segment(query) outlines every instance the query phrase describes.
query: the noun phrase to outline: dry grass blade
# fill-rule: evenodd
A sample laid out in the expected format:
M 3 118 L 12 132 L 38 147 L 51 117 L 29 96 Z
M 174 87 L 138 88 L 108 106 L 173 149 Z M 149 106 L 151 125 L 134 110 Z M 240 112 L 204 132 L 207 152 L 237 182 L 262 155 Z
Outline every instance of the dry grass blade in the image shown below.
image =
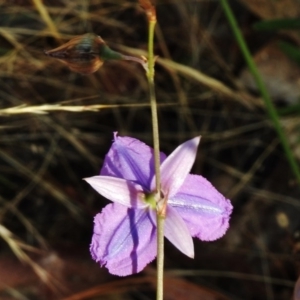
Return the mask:
M 47 244 L 44 238 L 30 221 L 15 205 L 13 201 L 12 202 L 6 201 L 0 195 L 0 204 L 4 204 L 2 209 L 0 211 L 0 224 L 4 217 L 6 211 L 11 211 L 22 223 L 27 230 L 29 234 L 31 234 L 38 242 L 44 249 L 47 249 Z
M 244 91 L 235 91 L 230 88 L 220 81 L 205 74 L 197 70 L 185 65 L 177 63 L 168 59 L 158 58 L 157 63 L 161 65 L 167 69 L 171 71 L 192 79 L 198 82 L 216 92 L 227 98 L 237 101 L 244 105 L 248 108 L 253 109 L 256 107 L 263 107 L 263 103 L 261 99 L 252 96 Z M 120 50 L 136 55 L 146 56 L 147 52 L 139 49 L 135 49 L 121 45 L 117 45 Z
M 278 144 L 278 139 L 275 139 L 256 160 L 251 167 L 251 169 L 241 177 L 238 184 L 234 186 L 230 192 L 228 193 L 228 197 L 233 198 L 237 196 L 237 194 L 247 186 L 255 174 L 258 169 L 262 166 L 264 160 L 273 152 L 275 148 Z
M 48 286 L 55 292 L 58 294 L 65 289 L 60 282 L 53 278 L 49 273 L 30 258 L 26 253 L 24 249 L 36 251 L 38 250 L 27 245 L 22 242 L 17 238 L 7 228 L 0 224 L 0 236 L 9 246 L 14 253 L 18 258 L 22 262 L 29 265 L 40 279 L 43 282 Z
M 60 34 L 58 32 L 56 27 L 47 10 L 47 9 L 44 4 L 41 0 L 32 0 L 39 13 L 40 13 L 41 17 L 47 26 L 48 26 L 49 30 L 54 37 L 58 39 L 60 38 Z
M 32 62 L 33 63 L 39 68 L 43 66 L 43 63 L 33 57 L 32 54 L 29 53 L 26 48 L 22 43 L 18 42 L 18 38 L 17 34 L 14 33 L 9 30 L 5 30 L 1 28 L 0 29 L 0 35 L 1 35 L 15 47 L 16 53 L 22 53 L 22 54 L 27 60 Z M 5 58 L 5 56 L 1 58 L 2 62 L 4 64 L 6 56 Z
M 158 58 L 156 61 L 166 68 L 169 68 L 170 70 L 178 72 L 180 74 L 188 77 L 199 82 L 209 88 L 216 92 L 221 94 L 227 98 L 240 102 L 247 107 L 253 109 L 257 106 L 262 107 L 263 104 L 260 99 L 257 99 L 242 91 L 235 91 L 230 88 L 223 83 L 218 80 L 207 75 L 203 73 L 198 70 L 192 68 L 169 60 Z
M 80 215 L 78 207 L 73 203 L 72 199 L 71 199 L 61 191 L 59 190 L 49 182 L 48 182 L 42 178 L 41 178 L 35 173 L 28 168 L 26 167 L 16 159 L 12 157 L 3 151 L 0 150 L 0 156 L 15 169 L 19 171 L 18 172 L 22 173 L 31 180 L 37 184 L 38 184 L 56 199 L 62 203 L 70 212 L 75 217 L 80 219 Z
M 0 115 L 4 115 L 27 114 L 46 114 L 53 111 L 57 111 L 78 112 L 87 112 L 85 111 L 95 112 L 99 111 L 103 109 L 109 109 L 127 107 L 148 107 L 150 103 L 140 103 L 136 104 L 126 104 L 122 105 L 120 104 L 115 105 L 99 104 L 95 105 L 75 106 L 69 106 L 61 104 L 45 104 L 36 106 L 32 106 L 22 105 L 10 108 L 0 109 Z M 167 105 L 172 105 L 171 103 Z

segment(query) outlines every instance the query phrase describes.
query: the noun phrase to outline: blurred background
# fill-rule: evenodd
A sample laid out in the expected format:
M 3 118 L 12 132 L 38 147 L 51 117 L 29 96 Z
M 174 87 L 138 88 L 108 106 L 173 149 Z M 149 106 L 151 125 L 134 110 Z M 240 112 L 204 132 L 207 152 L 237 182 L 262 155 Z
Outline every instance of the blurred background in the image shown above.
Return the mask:
M 0 299 L 47 299 L 79 300 L 84 299 L 155 299 L 155 261 L 140 274 L 122 279 L 112 276 L 91 259 L 89 252 L 94 217 L 108 202 L 84 182 L 81 178 L 97 175 L 112 141 L 114 131 L 139 139 L 152 146 L 152 134 L 147 82 L 144 71 L 137 63 L 125 61 L 108 61 L 95 73 L 87 76 L 71 72 L 63 63 L 45 55 L 44 51 L 60 46 L 74 36 L 90 32 L 100 35 L 111 48 L 126 54 L 142 55 L 147 48 L 147 21 L 138 1 L 98 0 L 32 0 L 0 1 Z M 166 247 L 165 299 L 240 300 L 300 299 L 300 281 L 298 285 L 298 298 L 292 294 L 299 274 L 300 230 L 300 189 L 248 69 L 219 2 L 215 0 L 156 0 L 158 22 L 155 39 L 155 52 L 159 57 L 156 67 L 156 89 L 159 111 L 161 150 L 168 154 L 181 143 L 197 135 L 203 135 L 192 173 L 201 174 L 214 184 L 217 189 L 230 198 L 234 207 L 230 228 L 224 237 L 214 242 L 195 241 L 195 260 L 187 258 L 167 242 Z M 300 0 L 231 0 L 230 4 L 256 63 L 280 116 L 280 120 L 298 163 L 300 158 L 300 105 L 299 32 Z

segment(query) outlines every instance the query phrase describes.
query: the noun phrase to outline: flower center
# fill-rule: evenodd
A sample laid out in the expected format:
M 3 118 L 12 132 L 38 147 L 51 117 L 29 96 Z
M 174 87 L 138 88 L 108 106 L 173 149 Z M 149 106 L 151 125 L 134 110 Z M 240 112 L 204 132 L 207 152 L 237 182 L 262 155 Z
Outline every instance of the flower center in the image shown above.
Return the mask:
M 155 193 L 151 192 L 152 193 L 145 193 L 145 197 L 144 200 L 152 209 L 156 209 L 156 199 L 155 195 L 156 197 Z

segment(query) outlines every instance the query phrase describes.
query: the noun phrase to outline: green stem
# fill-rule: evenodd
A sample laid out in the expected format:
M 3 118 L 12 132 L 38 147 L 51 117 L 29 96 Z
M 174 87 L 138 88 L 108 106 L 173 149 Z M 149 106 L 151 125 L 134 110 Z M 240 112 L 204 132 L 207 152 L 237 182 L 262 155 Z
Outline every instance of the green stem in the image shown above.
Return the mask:
M 289 144 L 284 131 L 280 123 L 279 116 L 275 108 L 268 92 L 265 86 L 257 68 L 253 60 L 249 50 L 240 30 L 234 15 L 227 1 L 228 0 L 220 0 L 222 6 L 233 31 L 233 32 L 241 50 L 247 63 L 248 67 L 254 78 L 258 88 L 260 91 L 266 107 L 267 111 L 279 138 L 286 155 L 288 161 L 292 170 L 298 181 L 300 184 L 300 172 L 299 167 L 296 161 Z
M 164 217 L 160 216 L 157 212 L 157 286 L 156 299 L 159 300 L 163 300 L 163 285 L 164 265 Z
M 154 34 L 154 30 L 156 22 L 154 21 L 150 21 L 149 24 L 148 52 L 148 68 L 147 75 L 149 87 L 150 97 L 151 110 L 152 118 L 152 123 L 153 137 L 155 166 L 156 182 L 156 192 L 159 193 L 160 191 L 160 161 L 159 140 L 158 117 L 157 114 L 157 105 L 155 92 L 154 75 L 155 71 L 154 70 L 154 63 L 155 65 L 154 56 L 153 46 Z
M 161 200 L 160 192 L 161 188 L 160 171 L 160 161 L 159 132 L 157 110 L 157 105 L 155 91 L 154 75 L 155 73 L 154 67 L 155 61 L 153 48 L 154 46 L 154 32 L 156 21 L 154 20 L 150 20 L 149 23 L 148 51 L 148 65 L 147 76 L 149 87 L 152 121 L 153 138 L 154 150 L 154 160 L 156 183 L 156 187 L 157 201 Z M 156 300 L 163 300 L 163 279 L 164 257 L 164 216 L 161 215 L 159 210 L 157 208 L 157 291 Z

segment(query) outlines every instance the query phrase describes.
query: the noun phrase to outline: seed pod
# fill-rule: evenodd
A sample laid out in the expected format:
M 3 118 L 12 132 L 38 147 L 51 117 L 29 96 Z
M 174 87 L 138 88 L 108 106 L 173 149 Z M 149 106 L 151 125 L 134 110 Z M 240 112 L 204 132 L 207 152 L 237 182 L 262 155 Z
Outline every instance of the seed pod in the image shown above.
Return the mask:
M 52 50 L 46 51 L 45 50 L 45 54 L 49 56 L 57 59 L 69 67 L 72 71 L 83 74 L 90 74 L 96 72 L 102 65 L 105 60 L 131 60 L 140 63 L 144 66 L 145 64 L 145 60 L 139 58 L 123 55 L 122 54 L 112 50 L 108 47 L 101 37 L 93 33 L 88 33 L 83 35 L 75 37 L 66 43 Z

